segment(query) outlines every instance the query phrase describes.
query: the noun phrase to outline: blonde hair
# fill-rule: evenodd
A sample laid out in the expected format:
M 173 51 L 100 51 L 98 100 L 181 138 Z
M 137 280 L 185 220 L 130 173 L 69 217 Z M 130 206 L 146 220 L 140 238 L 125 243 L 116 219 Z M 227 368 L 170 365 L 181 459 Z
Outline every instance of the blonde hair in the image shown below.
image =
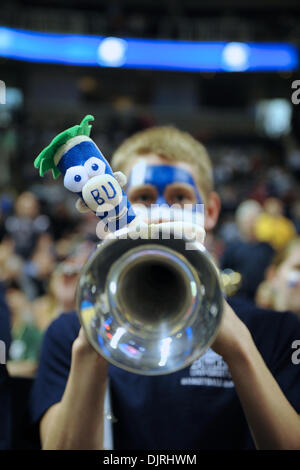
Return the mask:
M 213 174 L 211 161 L 209 156 L 205 147 L 188 133 L 171 126 L 161 126 L 159 127 L 153 127 L 139 132 L 126 139 L 114 153 L 112 157 L 111 164 L 113 169 L 125 172 L 131 160 L 138 155 L 146 155 L 152 153 L 156 154 L 171 161 L 184 162 L 194 165 L 197 169 L 196 181 L 206 197 L 213 188 Z

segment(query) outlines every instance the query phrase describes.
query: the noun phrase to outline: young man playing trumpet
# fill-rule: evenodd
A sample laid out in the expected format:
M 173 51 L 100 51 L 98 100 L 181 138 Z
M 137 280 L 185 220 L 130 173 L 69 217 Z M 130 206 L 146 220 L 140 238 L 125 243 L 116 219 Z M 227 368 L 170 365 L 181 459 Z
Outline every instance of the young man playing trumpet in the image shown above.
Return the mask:
M 167 375 L 150 377 L 130 373 L 108 364 L 89 344 L 75 313 L 63 315 L 53 322 L 45 336 L 39 368 L 33 392 L 33 418 L 40 423 L 41 442 L 44 449 L 102 449 L 105 417 L 104 400 L 109 377 L 113 417 L 113 440 L 115 449 L 250 449 L 300 449 L 300 366 L 292 363 L 293 345 L 300 337 L 300 322 L 293 314 L 261 310 L 237 300 L 224 301 L 224 314 L 219 332 L 210 349 L 189 367 Z M 170 127 L 161 127 L 143 131 L 126 140 L 114 154 L 112 160 L 113 169 L 122 171 L 127 177 L 127 194 L 132 204 L 193 204 L 203 201 L 205 209 L 205 231 L 212 230 L 217 221 L 220 209 L 220 199 L 213 189 L 212 166 L 205 148 L 188 134 Z

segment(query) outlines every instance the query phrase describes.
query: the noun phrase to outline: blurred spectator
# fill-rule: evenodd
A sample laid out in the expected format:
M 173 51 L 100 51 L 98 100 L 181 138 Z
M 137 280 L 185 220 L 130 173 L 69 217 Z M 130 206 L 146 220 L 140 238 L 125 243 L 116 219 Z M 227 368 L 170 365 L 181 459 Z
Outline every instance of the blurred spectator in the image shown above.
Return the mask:
M 235 220 L 234 216 L 225 216 L 227 217 L 223 217 L 222 223 L 219 230 L 218 234 L 221 239 L 222 239 L 224 243 L 228 243 L 238 238 L 239 238 L 239 233 Z
M 290 213 L 291 213 L 291 215 L 292 221 L 298 234 L 300 234 L 300 199 L 296 199 L 292 205 Z
M 6 235 L 0 244 L 0 280 L 3 282 L 8 283 L 12 281 L 18 281 L 20 278 L 22 273 L 23 261 L 21 257 L 15 254 L 15 244 L 13 240 Z
M 80 272 L 88 257 L 94 245 L 92 242 L 87 241 L 78 244 L 72 254 L 63 262 L 59 263 L 51 276 L 47 293 L 43 296 L 37 298 L 33 303 L 33 308 L 36 324 L 43 332 L 53 320 L 62 313 L 67 312 L 74 311 L 76 306 L 76 289 Z
M 222 256 L 220 261 L 221 269 L 231 269 L 241 275 L 241 285 L 239 294 L 247 297 L 253 299 L 258 286 L 264 278 L 265 270 L 269 265 L 274 253 L 273 249 L 268 243 L 257 241 L 255 237 L 255 226 L 257 219 L 260 215 L 262 210 L 260 204 L 253 200 L 247 200 L 240 204 L 236 212 L 236 223 L 239 230 L 240 238 L 232 241 L 228 243 Z
M 296 313 L 300 316 L 300 237 L 297 237 L 284 247 L 281 251 L 277 253 L 266 273 L 266 279 L 259 287 L 256 294 L 256 301 L 259 306 L 271 308 L 278 311 L 292 311 Z
M 53 235 L 55 240 L 59 240 L 59 239 L 64 237 L 67 233 L 71 233 L 75 231 L 76 227 L 80 222 L 77 220 L 69 213 L 67 205 L 63 202 L 53 204 L 55 208 L 51 216 L 51 226 Z
M 12 342 L 9 352 L 8 370 L 12 376 L 30 377 L 34 376 L 39 356 L 39 350 L 43 332 L 55 317 L 62 313 L 75 310 L 76 289 L 80 271 L 87 260 L 95 244 L 93 240 L 82 241 L 82 235 L 76 233 L 60 239 L 54 244 L 52 237 L 47 231 L 35 238 L 31 257 L 27 260 L 16 254 L 16 245 L 12 237 L 6 235 L 0 244 L 0 279 L 6 286 L 6 297 L 11 313 Z
M 11 313 L 12 340 L 9 352 L 9 360 L 7 366 L 11 376 L 15 376 L 30 377 L 34 376 L 38 361 L 41 341 L 42 337 L 42 333 L 34 324 L 31 304 L 16 284 L 7 289 L 6 297 Z
M 9 194 L 3 193 L 4 194 L 0 194 L 0 243 L 6 233 L 5 228 L 5 218 L 11 214 L 13 207 L 13 202 L 11 197 Z
M 15 243 L 15 249 L 16 253 L 25 258 L 28 258 L 31 254 L 35 246 L 36 241 L 39 235 L 49 229 L 50 223 L 49 217 L 45 215 L 41 215 L 40 212 L 39 202 L 33 193 L 26 191 L 18 196 L 15 206 L 15 214 L 7 218 L 5 226 L 7 231 L 11 236 Z
M 24 263 L 22 282 L 23 289 L 24 289 L 30 299 L 33 299 L 40 295 L 44 295 L 48 279 L 54 268 L 55 264 L 55 249 L 53 240 L 51 235 L 47 233 L 44 233 L 37 238 L 31 258 Z
M 283 215 L 283 204 L 278 198 L 268 198 L 264 204 L 264 211 L 257 219 L 255 227 L 255 235 L 257 240 L 267 242 L 271 244 L 276 251 L 284 247 L 289 241 L 295 237 L 296 233 L 293 223 Z
M 236 222 L 239 232 L 241 239 L 246 242 L 250 242 L 256 240 L 255 233 L 255 225 L 258 217 L 262 211 L 262 207 L 257 201 L 253 200 L 246 200 L 239 205 L 236 211 Z

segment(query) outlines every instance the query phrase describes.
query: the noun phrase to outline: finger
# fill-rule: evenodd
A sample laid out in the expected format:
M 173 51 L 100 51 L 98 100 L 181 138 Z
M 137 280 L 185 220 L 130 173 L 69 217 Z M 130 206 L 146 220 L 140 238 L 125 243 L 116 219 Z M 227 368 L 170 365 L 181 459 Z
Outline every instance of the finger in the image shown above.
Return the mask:
M 114 172 L 113 174 L 116 180 L 117 180 L 121 187 L 124 187 L 126 185 L 127 181 L 127 177 L 120 171 L 116 171 L 118 172 Z
M 78 211 L 82 213 L 85 213 L 90 211 L 90 209 L 89 209 L 81 198 L 79 198 L 76 202 L 75 206 Z

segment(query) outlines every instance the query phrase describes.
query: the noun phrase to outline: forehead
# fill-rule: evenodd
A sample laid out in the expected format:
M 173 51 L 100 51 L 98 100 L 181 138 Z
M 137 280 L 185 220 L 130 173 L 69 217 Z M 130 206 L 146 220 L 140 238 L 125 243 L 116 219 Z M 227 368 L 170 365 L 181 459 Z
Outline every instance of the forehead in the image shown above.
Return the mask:
M 162 157 L 156 154 L 148 154 L 144 156 L 137 155 L 130 159 L 130 162 L 125 169 L 125 173 L 130 177 L 135 174 L 137 178 L 140 173 L 140 180 L 146 183 L 145 179 L 159 177 L 161 182 L 170 180 L 188 182 L 187 178 L 191 184 L 196 184 L 194 177 L 197 170 L 194 165 L 184 162 L 170 161 L 168 158 Z M 147 167 L 151 167 L 151 171 L 146 170 Z
M 151 184 L 161 188 L 163 188 L 166 186 L 175 182 L 188 184 L 196 188 L 196 185 L 192 176 L 186 169 L 181 168 L 171 165 L 150 164 L 146 162 L 138 162 L 131 170 L 129 179 L 128 184 L 130 186 L 137 186 L 145 184 Z

